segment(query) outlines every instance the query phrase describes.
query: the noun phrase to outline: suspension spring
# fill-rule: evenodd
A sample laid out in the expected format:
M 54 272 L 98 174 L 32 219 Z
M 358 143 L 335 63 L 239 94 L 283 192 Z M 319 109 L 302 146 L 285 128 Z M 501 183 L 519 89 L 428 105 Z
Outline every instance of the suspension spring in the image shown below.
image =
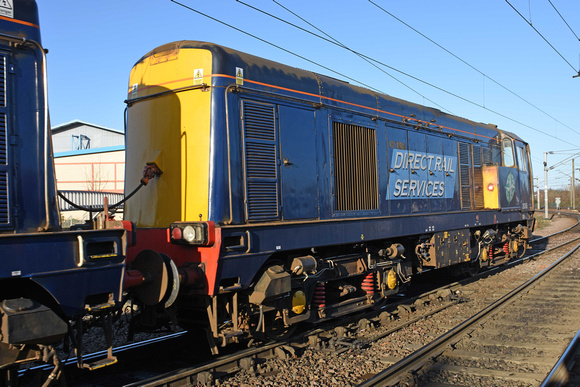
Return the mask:
M 505 254 L 509 254 L 509 242 L 506 242 L 503 246 L 503 250 Z
M 325 306 L 326 300 L 326 294 L 325 283 L 317 283 L 317 284 L 314 290 L 314 299 L 313 303 L 315 307 L 322 308 L 326 307 Z
M 361 287 L 366 293 L 368 295 L 373 295 L 375 291 L 375 282 L 374 273 L 372 272 L 368 273 L 362 282 Z

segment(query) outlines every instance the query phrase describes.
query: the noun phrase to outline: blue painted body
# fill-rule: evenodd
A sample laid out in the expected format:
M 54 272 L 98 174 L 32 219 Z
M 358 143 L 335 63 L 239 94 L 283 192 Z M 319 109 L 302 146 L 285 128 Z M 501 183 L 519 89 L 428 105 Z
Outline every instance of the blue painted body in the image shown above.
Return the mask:
M 45 151 L 44 114 L 45 96 L 43 90 L 43 54 L 38 46 L 30 43 L 21 46 L 3 39 L 0 43 L 0 61 L 3 65 L 2 81 L 5 82 L 5 101 L 0 104 L 0 114 L 2 118 L 1 130 L 4 140 L 1 147 L 6 156 L 0 166 L 3 184 L 0 188 L 2 200 L 0 231 L 27 232 L 35 232 L 47 227 L 47 214 L 53 229 L 58 227 L 58 210 L 56 206 L 56 191 L 54 181 L 54 169 L 52 165 L 45 166 L 44 157 Z M 0 32 L 7 35 L 19 37 L 41 44 L 36 5 L 34 1 L 21 1 L 14 5 L 14 21 L 4 19 L 0 20 Z M 45 179 L 48 186 L 49 198 L 48 215 L 45 206 Z M 45 169 L 48 173 L 45 177 Z
M 491 125 L 477 123 L 429 108 L 370 91 L 335 79 L 280 64 L 217 45 L 199 42 L 179 42 L 180 49 L 199 48 L 210 50 L 213 56 L 212 84 L 209 220 L 221 229 L 222 242 L 229 236 L 243 236 L 243 247 L 222 246 L 215 292 L 219 289 L 219 281 L 238 282 L 248 288 L 268 259 L 309 253 L 310 249 L 320 249 L 332 246 L 351 246 L 363 242 L 404 240 L 443 231 L 492 227 L 498 224 L 531 224 L 533 215 L 529 186 L 532 173 L 521 174 L 517 167 L 500 167 L 501 210 L 486 209 L 474 199 L 485 187 L 461 184 L 462 170 L 469 175 L 478 158 L 503 138 L 515 139 L 526 148 L 525 143 L 516 136 Z M 376 205 L 346 211 L 337 204 L 336 160 L 333 129 L 335 122 L 369 129 L 373 135 L 376 168 L 371 168 L 376 180 Z M 267 136 L 253 134 L 249 116 L 258 112 L 274 128 Z M 510 172 L 514 179 L 514 193 L 508 203 L 503 185 Z M 244 85 L 236 85 L 236 68 L 243 68 Z M 460 147 L 469 148 L 461 160 Z M 147 55 L 169 49 L 165 45 Z
M 44 81 L 44 59 L 40 39 L 37 4 L 32 0 L 16 0 L 13 17 L 0 17 L 0 60 L 2 75 L 2 93 L 0 104 L 0 299 L 22 297 L 35 299 L 48 305 L 64 318 L 83 314 L 89 297 L 96 296 L 101 302 L 120 301 L 124 269 L 125 249 L 124 230 L 78 231 L 61 231 L 57 201 L 52 151 L 49 144 L 46 152 L 46 117 Z M 115 249 L 113 253 L 103 259 L 94 253 L 94 248 Z
M 0 262 L 0 283 L 2 296 L 7 298 L 26 297 L 46 302 L 48 296 L 57 312 L 69 317 L 77 316 L 83 313 L 89 296 L 106 295 L 105 302 L 110 292 L 114 301 L 120 301 L 122 288 L 122 278 L 124 270 L 123 240 L 124 230 L 98 230 L 96 231 L 76 231 L 48 232 L 7 236 L 0 236 L 0 249 L 3 253 Z M 106 241 L 116 243 L 120 254 L 109 258 L 99 259 L 89 259 L 81 266 L 77 266 L 82 249 L 85 256 L 89 255 L 86 248 L 79 244 L 79 236 L 81 236 L 84 244 L 97 243 Z

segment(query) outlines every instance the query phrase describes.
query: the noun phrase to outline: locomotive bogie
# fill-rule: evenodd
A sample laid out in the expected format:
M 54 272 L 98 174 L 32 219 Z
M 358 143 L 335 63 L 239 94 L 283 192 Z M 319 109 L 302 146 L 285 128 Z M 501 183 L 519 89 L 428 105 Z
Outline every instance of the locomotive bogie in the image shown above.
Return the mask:
M 282 65 L 210 43 L 183 41 L 161 46 L 143 57 L 133 69 L 129 83 L 128 108 L 127 181 L 134 181 L 146 163 L 157 162 L 163 173 L 146 192 L 136 194 L 136 200 L 127 204 L 125 217 L 137 221 L 139 243 L 129 253 L 128 261 L 142 249 L 154 249 L 172 258 L 178 267 L 195 267 L 204 279 L 194 286 L 182 285 L 175 309 L 177 320 L 206 313 L 212 336 L 222 343 L 238 340 L 242 334 L 277 333 L 301 321 L 322 321 L 373 306 L 403 290 L 415 273 L 454 266 L 472 270 L 516 257 L 525 247 L 533 217 L 529 149 L 523 140 L 494 126 L 477 123 L 351 85 L 332 78 Z

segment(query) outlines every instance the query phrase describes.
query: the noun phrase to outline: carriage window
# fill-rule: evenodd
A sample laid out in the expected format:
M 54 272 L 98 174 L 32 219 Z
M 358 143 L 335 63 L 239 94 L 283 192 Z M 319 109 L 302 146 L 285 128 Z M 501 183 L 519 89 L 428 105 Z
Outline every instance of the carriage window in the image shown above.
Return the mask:
M 503 162 L 503 166 L 508 167 L 513 167 L 515 163 L 514 162 L 514 157 L 512 143 L 511 139 L 507 138 L 503 140 L 502 145 Z
M 522 171 L 526 172 L 527 170 L 527 163 L 525 149 L 522 147 L 518 146 L 517 149 L 518 157 L 519 169 Z

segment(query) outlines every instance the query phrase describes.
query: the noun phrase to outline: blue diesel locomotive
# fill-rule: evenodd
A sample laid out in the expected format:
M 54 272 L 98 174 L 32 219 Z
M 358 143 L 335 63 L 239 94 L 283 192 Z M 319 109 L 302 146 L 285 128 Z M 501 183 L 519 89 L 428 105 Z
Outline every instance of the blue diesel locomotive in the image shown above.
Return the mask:
M 278 336 L 299 322 L 316 322 L 375 306 L 404 287 L 415 273 L 452 266 L 469 271 L 504 262 L 523 253 L 533 225 L 532 177 L 528 146 L 524 140 L 493 125 L 477 123 L 308 71 L 297 69 L 211 43 L 181 40 L 152 50 L 138 61 L 131 72 L 128 91 L 126 181 L 129 185 L 141 176 L 144 164 L 156 169 L 156 177 L 126 205 L 125 218 L 137 224 L 137 245 L 127 250 L 128 275 L 139 280 L 141 271 L 157 267 L 160 280 L 134 293 L 142 307 L 141 325 L 162 324 L 168 315 L 186 328 L 205 327 L 216 346 L 251 336 Z
M 0 329 L 0 369 L 7 380 L 14 376 L 14 368 L 21 364 L 47 359 L 57 364 L 53 377 L 58 375 L 58 363 L 51 345 L 68 336 L 76 352 L 79 366 L 93 368 L 115 362 L 110 351 L 107 358 L 92 364 L 85 364 L 82 359 L 82 333 L 88 323 L 102 322 L 105 330 L 110 333 L 111 312 L 121 302 L 126 245 L 125 231 L 121 229 L 78 231 L 62 231 L 57 204 L 54 165 L 52 155 L 47 97 L 46 51 L 41 45 L 37 6 L 34 0 L 15 0 L 0 9 Z

